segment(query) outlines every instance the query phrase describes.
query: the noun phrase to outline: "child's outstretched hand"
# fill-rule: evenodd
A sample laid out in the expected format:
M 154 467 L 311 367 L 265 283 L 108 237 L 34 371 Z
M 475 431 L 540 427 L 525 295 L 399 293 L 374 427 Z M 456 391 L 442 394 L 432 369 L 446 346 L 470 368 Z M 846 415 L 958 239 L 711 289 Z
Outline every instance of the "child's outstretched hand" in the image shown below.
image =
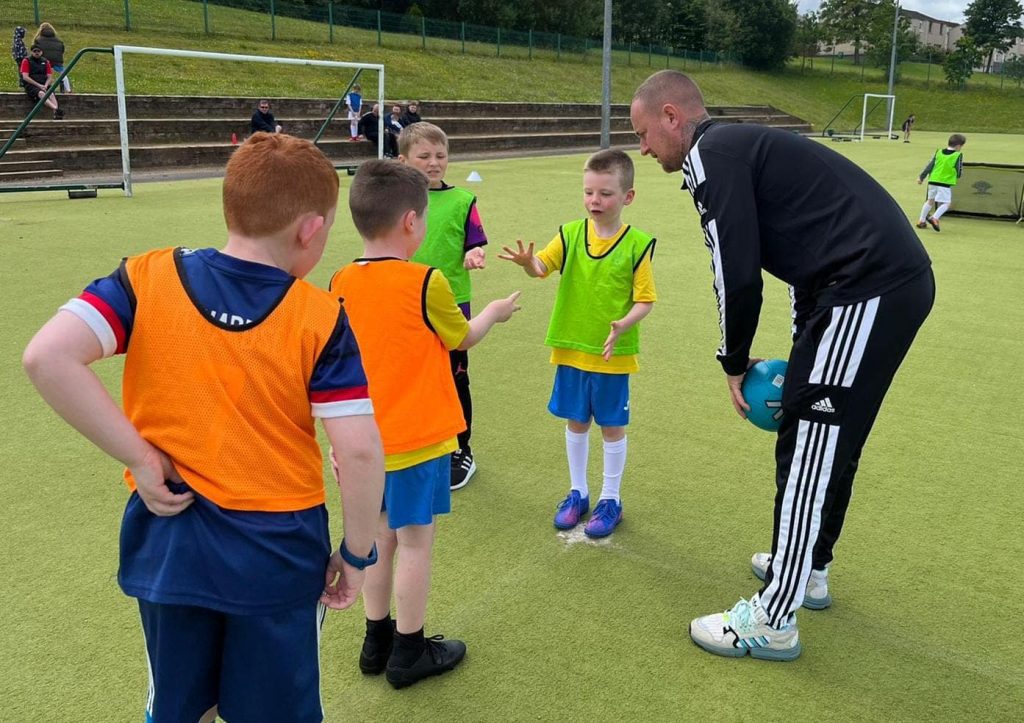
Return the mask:
M 522 308 L 516 303 L 520 295 L 521 291 L 516 291 L 508 297 L 490 302 L 487 306 L 493 309 L 495 316 L 495 322 L 500 323 L 508 321 L 515 312 L 519 311 Z
M 519 249 L 515 250 L 508 246 L 502 246 L 504 254 L 499 254 L 499 258 L 511 261 L 521 266 L 526 267 L 531 265 L 534 258 L 534 243 L 530 242 L 525 248 L 522 240 L 517 239 L 516 244 Z
M 917 184 L 920 185 L 923 183 L 923 179 L 919 178 L 917 180 Z
M 517 249 L 513 249 L 508 246 L 503 246 L 504 254 L 499 254 L 500 259 L 511 261 L 524 268 L 527 274 L 534 277 L 543 276 L 545 272 L 543 265 L 534 254 L 534 243 L 530 242 L 525 248 L 522 240 L 516 239 Z
M 486 261 L 484 248 L 481 246 L 477 246 L 465 253 L 464 260 L 464 268 L 469 270 L 485 268 Z

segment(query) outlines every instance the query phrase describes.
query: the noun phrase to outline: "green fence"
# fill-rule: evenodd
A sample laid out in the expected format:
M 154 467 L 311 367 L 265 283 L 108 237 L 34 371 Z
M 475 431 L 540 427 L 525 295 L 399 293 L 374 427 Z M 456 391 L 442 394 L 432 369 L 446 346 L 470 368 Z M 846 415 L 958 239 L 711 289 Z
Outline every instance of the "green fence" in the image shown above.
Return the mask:
M 29 25 L 47 20 L 60 31 L 65 27 L 113 28 L 130 31 L 164 32 L 170 34 L 216 35 L 281 41 L 343 43 L 353 30 L 364 31 L 380 47 L 409 48 L 523 59 L 545 59 L 601 62 L 601 40 L 528 30 L 515 30 L 433 19 L 411 14 L 404 15 L 353 7 L 326 0 L 314 6 L 281 0 L 188 0 L 184 3 L 153 0 L 6 0 L 6 4 L 15 5 L 10 22 Z M 680 68 L 721 65 L 733 59 L 726 54 L 713 51 L 679 49 L 636 43 L 612 45 L 614 64 Z

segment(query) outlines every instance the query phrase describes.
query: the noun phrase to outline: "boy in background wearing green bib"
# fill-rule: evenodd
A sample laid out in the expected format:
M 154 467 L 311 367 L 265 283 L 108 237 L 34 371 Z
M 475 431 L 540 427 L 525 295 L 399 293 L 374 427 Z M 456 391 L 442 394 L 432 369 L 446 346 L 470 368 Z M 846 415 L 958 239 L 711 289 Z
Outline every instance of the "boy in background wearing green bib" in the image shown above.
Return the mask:
M 634 166 L 628 155 L 620 150 L 602 150 L 589 158 L 583 170 L 584 204 L 588 218 L 566 223 L 546 248 L 535 255 L 533 242 L 525 248 L 520 239 L 515 250 L 506 246 L 500 258 L 521 265 L 529 276 L 543 278 L 557 270 L 561 276 L 545 343 L 552 347 L 551 362 L 557 366 L 554 387 L 548 408 L 551 413 L 567 420 L 566 441 L 571 490 L 557 508 L 553 523 L 557 529 L 573 529 L 590 508 L 587 468 L 591 419 L 601 427 L 604 453 L 604 480 L 600 498 L 584 528 L 585 535 L 596 538 L 610 536 L 623 517 L 620 488 L 627 447 L 625 428 L 629 421 L 629 374 L 638 371 L 639 323 L 652 310 L 656 297 L 652 268 L 655 239 L 621 221 L 622 209 L 633 201 Z
M 468 190 L 447 185 L 443 181 L 448 163 L 448 140 L 444 131 L 434 124 L 422 121 L 405 126 L 398 138 L 399 161 L 415 168 L 427 176 L 429 183 L 427 232 L 422 244 L 410 260 L 440 269 L 451 286 L 456 302 L 466 318 L 471 319 L 471 285 L 468 270 L 485 268 L 485 246 L 487 241 L 476 205 L 476 197 Z M 450 351 L 451 368 L 467 429 L 458 435 L 459 448 L 451 454 L 451 490 L 460 489 L 466 485 L 477 469 L 470 445 L 472 426 L 472 403 L 468 370 L 469 363 L 467 350 Z
M 929 223 L 936 232 L 940 231 L 939 219 L 950 207 L 952 199 L 952 189 L 962 174 L 963 155 L 961 150 L 966 141 L 965 135 L 954 134 L 949 137 L 947 148 L 937 150 L 918 178 L 917 183 L 921 185 L 926 177 L 928 181 L 928 195 L 917 224 L 917 228 L 926 228 Z M 939 205 L 934 214 L 930 213 L 934 204 Z

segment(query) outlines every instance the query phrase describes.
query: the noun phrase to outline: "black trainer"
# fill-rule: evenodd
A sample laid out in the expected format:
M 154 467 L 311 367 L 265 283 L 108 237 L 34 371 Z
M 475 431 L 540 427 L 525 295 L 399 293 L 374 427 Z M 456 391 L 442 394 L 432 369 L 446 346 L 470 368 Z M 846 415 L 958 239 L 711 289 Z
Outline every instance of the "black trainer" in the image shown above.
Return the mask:
M 475 473 L 477 468 L 471 451 L 459 449 L 452 453 L 451 458 L 451 470 L 450 489 L 455 490 L 460 489 L 468 484 L 469 480 Z
M 395 664 L 395 655 L 389 660 L 386 669 L 387 680 L 396 689 L 407 687 L 425 678 L 442 674 L 455 668 L 464 658 L 467 650 L 465 643 L 457 640 L 444 640 L 440 634 L 425 639 L 425 647 L 417 660 L 409 667 L 400 667 Z

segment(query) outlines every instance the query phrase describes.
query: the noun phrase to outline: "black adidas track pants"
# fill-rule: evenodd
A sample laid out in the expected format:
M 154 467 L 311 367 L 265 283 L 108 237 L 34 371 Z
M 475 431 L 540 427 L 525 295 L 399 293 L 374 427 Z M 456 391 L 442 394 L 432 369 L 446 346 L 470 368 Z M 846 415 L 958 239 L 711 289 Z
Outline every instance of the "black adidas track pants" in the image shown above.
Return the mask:
M 804 319 L 797 319 L 794 343 L 788 364 L 783 395 L 783 416 L 776 446 L 776 483 L 772 559 L 759 597 L 772 625 L 781 625 L 801 606 L 811 569 L 823 569 L 832 559 L 832 550 L 842 528 L 860 455 L 885 395 L 916 334 L 931 309 L 935 293 L 934 277 L 930 268 L 907 283 L 878 297 L 846 306 L 813 308 Z

